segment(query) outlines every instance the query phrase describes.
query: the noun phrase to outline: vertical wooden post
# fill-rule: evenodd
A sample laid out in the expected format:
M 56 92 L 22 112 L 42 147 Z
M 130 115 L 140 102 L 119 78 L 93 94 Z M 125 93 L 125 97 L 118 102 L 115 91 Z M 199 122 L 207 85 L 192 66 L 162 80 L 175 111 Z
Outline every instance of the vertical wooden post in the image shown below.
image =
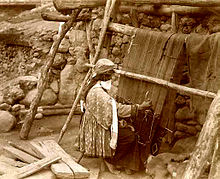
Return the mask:
M 23 139 L 27 139 L 35 116 L 37 111 L 37 108 L 42 96 L 44 90 L 48 82 L 48 76 L 50 68 L 52 65 L 57 51 L 62 39 L 63 39 L 65 35 L 72 26 L 73 23 L 78 15 L 80 11 L 81 10 L 78 10 L 74 13 L 72 13 L 70 20 L 69 20 L 62 26 L 62 30 L 58 37 L 58 39 L 54 41 L 54 42 L 50 50 L 48 59 L 47 63 L 43 66 L 38 83 L 37 87 L 38 91 L 37 95 L 35 97 L 30 106 L 30 109 L 25 118 L 25 120 L 20 132 L 20 138 Z
M 209 179 L 219 179 L 220 177 L 220 171 L 219 173 L 220 169 L 220 131 L 218 131 L 218 134 L 215 145 L 214 152 L 211 163 L 211 167 L 210 172 L 208 178 Z
M 213 154 L 214 146 L 216 142 L 217 136 L 219 136 L 218 132 L 220 127 L 220 91 L 218 91 L 217 95 L 214 99 L 211 104 L 206 118 L 206 122 L 204 124 L 199 136 L 197 143 L 188 163 L 185 170 L 183 175 L 183 179 L 199 179 L 199 178 L 203 173 L 208 164 L 208 163 L 212 158 Z
M 89 61 L 90 59 L 90 64 L 93 62 L 91 61 L 94 56 L 95 52 L 95 48 L 94 50 L 91 38 L 92 22 L 92 21 L 88 22 L 86 24 L 86 32 L 88 45 L 90 54 Z
M 177 31 L 177 13 L 176 15 L 175 11 L 172 11 L 171 21 L 172 31 L 172 32 L 176 33 Z

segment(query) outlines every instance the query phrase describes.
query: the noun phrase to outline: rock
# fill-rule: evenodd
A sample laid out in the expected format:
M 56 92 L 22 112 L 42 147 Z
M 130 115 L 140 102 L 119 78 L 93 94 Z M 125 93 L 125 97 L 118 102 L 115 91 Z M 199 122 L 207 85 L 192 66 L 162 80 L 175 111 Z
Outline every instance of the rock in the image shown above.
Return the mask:
M 185 16 L 186 17 L 181 18 L 180 23 L 183 25 L 190 26 L 194 26 L 192 25 L 196 24 L 196 22 L 194 18 L 190 18 Z
M 50 88 L 57 94 L 59 91 L 59 84 L 57 80 L 53 80 L 51 84 L 50 83 Z
M 163 32 L 166 32 L 171 31 L 172 27 L 170 24 L 163 24 L 160 26 L 160 30 Z
M 57 96 L 53 90 L 51 89 L 48 89 L 44 90 L 39 106 L 40 105 L 44 106 L 47 105 L 54 105 L 57 101 Z
M 189 108 L 190 107 L 184 106 L 183 108 L 179 108 L 175 114 L 175 117 L 176 121 L 180 121 L 178 122 L 189 120 L 194 118 L 194 112 L 191 112 Z
M 199 123 L 195 120 L 190 120 L 185 123 L 188 125 L 195 126 Z
M 120 23 L 125 24 L 131 24 L 131 19 L 129 15 L 127 14 L 122 14 L 120 17 Z
M 183 161 L 185 162 L 169 162 L 167 166 L 167 170 L 168 170 L 172 177 L 172 179 L 181 179 L 183 176 L 183 172 L 184 174 L 185 168 L 186 166 L 188 161 Z
M 72 104 L 75 98 L 77 87 L 78 86 L 76 80 L 75 75 L 76 77 L 76 68 L 72 65 L 66 65 L 64 69 L 61 71 L 60 80 L 60 84 L 59 97 L 58 97 L 60 102 L 63 104 Z
M 193 28 L 191 27 L 193 26 L 183 26 L 182 29 L 182 33 L 186 34 L 190 34 L 191 33 Z
M 200 34 L 203 35 L 208 34 L 208 29 L 207 29 L 202 26 L 202 24 L 201 24 L 197 26 L 195 30 L 195 32 Z
M 113 46 L 112 53 L 113 55 L 118 56 L 121 54 L 121 49 L 120 48 L 115 46 L 114 48 Z
M 76 47 L 74 51 L 74 54 L 77 61 L 76 62 L 75 66 L 78 72 L 83 73 L 83 72 L 87 72 L 89 68 L 84 65 L 87 63 L 89 63 L 88 58 L 87 60 L 86 55 L 87 49 L 83 47 L 79 46 L 80 47 Z
M 14 101 L 18 101 L 24 98 L 25 95 L 23 90 L 18 86 L 14 86 L 10 89 L 10 93 L 9 91 L 10 95 Z
M 37 58 L 38 56 L 39 58 L 40 53 L 38 52 L 34 52 L 33 55 L 33 57 Z
M 146 173 L 152 177 L 152 178 L 161 179 L 169 178 L 170 176 L 169 171 L 168 173 L 167 165 L 171 163 L 172 161 L 179 162 L 179 163 L 185 160 L 189 157 L 189 154 L 187 153 L 175 154 L 177 153 L 161 153 L 157 155 L 158 156 L 148 158 L 148 161 L 146 167 Z
M 124 43 L 129 43 L 130 41 L 130 36 L 126 35 L 124 35 L 122 41 Z
M 171 150 L 171 152 L 176 153 L 190 153 L 192 152 L 194 148 L 198 138 L 195 136 L 191 136 L 193 137 L 189 137 L 182 139 L 181 139 L 176 142 Z
M 37 86 L 38 79 L 34 76 L 22 76 L 24 77 L 20 77 L 19 82 L 20 88 L 26 92 L 33 89 Z
M 70 45 L 69 39 L 65 38 L 64 37 L 60 44 L 58 50 L 58 52 L 65 53 L 67 53 L 69 49 Z
M 57 96 L 56 95 L 53 91 L 52 89 L 46 89 L 43 93 L 41 100 L 39 105 L 51 105 L 55 104 L 57 100 Z M 26 106 L 30 106 L 30 105 L 34 98 L 37 94 L 38 90 L 36 89 L 32 89 L 34 90 L 29 91 L 23 100 L 20 101 L 20 104 L 24 104 Z
M 0 110 L 9 111 L 11 110 L 11 105 L 10 105 L 6 103 L 2 103 L 1 105 L 0 103 Z
M 118 35 L 114 36 L 113 35 L 112 42 L 110 43 L 115 44 L 116 47 L 121 47 L 123 40 L 123 38 Z
M 20 110 L 20 108 L 21 110 L 23 105 L 19 104 L 16 104 L 12 106 L 12 112 L 16 112 Z
M 54 61 L 52 67 L 56 69 L 62 69 L 60 68 L 66 64 L 66 60 L 64 58 L 63 54 L 59 53 L 57 53 L 54 59 Z
M 155 157 L 153 157 L 152 155 L 151 160 L 149 156 L 148 161 L 146 165 L 146 174 L 154 179 L 158 179 L 167 178 L 169 175 L 166 165 L 168 159 L 169 160 L 171 159 L 166 157 L 168 156 L 164 153 L 163 154 L 159 154 Z M 158 172 L 159 171 L 161 172 Z
M 0 132 L 9 132 L 16 124 L 16 118 L 7 111 L 4 111 L 0 110 Z
M 36 88 L 34 89 L 33 89 L 29 91 L 28 92 L 25 97 L 25 98 L 20 101 L 19 103 L 25 105 L 26 106 L 30 106 L 30 105 L 34 98 L 37 94 L 38 90 Z
M 81 30 L 71 30 L 69 34 L 69 40 L 72 47 L 83 46 L 87 46 L 87 43 L 86 32 Z
M 67 60 L 67 64 L 70 65 L 75 65 L 77 60 L 76 59 L 72 57 L 68 57 Z M 72 47 L 71 46 L 71 48 L 72 48 Z
M 191 135 L 181 131 L 175 131 L 174 136 L 176 140 L 178 139 L 187 138 L 185 137 L 190 137 Z
M 35 115 L 35 119 L 38 120 L 43 118 L 44 117 L 42 113 L 38 113 Z
M 11 105 L 15 104 L 15 101 L 11 98 L 13 97 L 7 96 L 5 97 L 4 98 L 4 102 Z
M 4 94 L 0 93 L 0 104 L 4 103 L 3 95 Z
M 20 100 L 24 98 L 25 95 L 23 90 L 18 86 L 20 85 L 13 85 L 9 86 L 8 85 L 5 89 L 4 87 L 2 94 L 3 92 L 3 101 L 11 105 L 15 104 L 15 102 Z
M 193 126 L 186 125 L 182 123 L 178 122 L 176 122 L 176 130 L 184 132 L 192 135 L 196 135 L 197 133 L 197 129 Z
M 102 48 L 99 56 L 99 59 L 103 58 L 107 58 L 108 56 L 108 50 L 106 48 Z

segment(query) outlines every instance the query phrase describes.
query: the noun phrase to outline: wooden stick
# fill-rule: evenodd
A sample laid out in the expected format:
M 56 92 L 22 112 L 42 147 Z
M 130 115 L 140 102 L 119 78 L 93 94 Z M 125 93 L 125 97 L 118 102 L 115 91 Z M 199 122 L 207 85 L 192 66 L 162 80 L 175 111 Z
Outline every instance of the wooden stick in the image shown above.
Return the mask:
M 8 142 L 9 144 L 10 145 L 15 148 L 20 150 L 30 155 L 39 159 L 42 159 L 40 155 L 39 157 L 35 152 L 30 149 L 32 148 L 28 148 L 25 144 L 24 146 L 14 143 L 10 141 Z
M 92 64 L 91 59 L 93 59 L 95 52 L 95 48 L 94 50 L 91 38 L 92 22 L 92 21 L 86 23 L 86 28 L 87 40 L 90 53 L 90 59 L 89 57 L 90 60 L 90 64 L 91 62 Z
M 210 14 L 209 9 L 200 7 L 196 7 L 182 6 L 177 6 L 163 7 L 165 6 L 156 7 L 152 5 L 133 6 L 132 6 L 126 5 L 122 5 L 118 7 L 121 13 L 126 13 L 130 11 L 131 9 L 135 9 L 136 10 L 140 13 L 140 12 L 148 14 L 158 15 L 171 16 L 173 11 L 178 14 L 181 15 L 195 15 Z
M 211 98 L 215 98 L 216 96 L 216 94 L 211 92 L 198 89 L 186 87 L 184 86 L 178 85 L 162 79 L 159 79 L 157 78 L 144 75 L 142 75 L 130 72 L 119 70 L 115 70 L 116 73 L 127 77 L 136 79 L 141 80 L 142 80 L 160 85 L 171 88 L 177 90 L 182 91 L 187 93 L 196 95 Z
M 213 157 L 212 156 L 211 166 L 209 174 L 208 179 L 219 179 L 220 177 L 219 168 L 220 170 L 220 136 L 218 135 L 215 143 Z M 220 131 L 216 132 L 219 134 L 220 134 Z
M 172 12 L 171 20 L 172 32 L 176 33 L 177 31 L 177 13 L 176 15 L 175 11 Z
M 6 151 L 15 157 L 19 159 L 24 162 L 28 163 L 32 163 L 38 161 L 39 159 L 31 155 L 27 154 L 27 153 L 22 151 L 10 146 L 5 146 L 7 147 L 4 147 L 5 152 Z
M 100 36 L 98 44 L 97 50 L 94 57 L 92 61 L 92 64 L 95 64 L 97 60 L 101 50 L 101 46 L 102 47 L 105 35 L 109 22 L 111 13 L 114 7 L 116 0 L 113 0 L 110 7 L 108 7 L 110 3 L 111 0 L 108 1 L 110 2 L 106 4 L 106 8 L 105 12 L 103 25 L 102 27 Z M 78 93 L 72 107 L 67 119 L 62 129 L 61 130 L 58 140 L 58 144 L 60 142 L 67 128 L 67 127 L 71 120 L 76 107 L 80 99 L 80 96 L 85 85 L 86 85 L 87 81 L 89 78 L 91 73 L 91 69 L 90 69 L 87 74 L 85 78 L 82 83 Z
M 218 91 L 217 95 L 212 102 L 208 111 L 207 115 L 206 120 L 201 131 L 195 147 L 193 152 L 188 162 L 186 167 L 182 178 L 185 179 L 199 179 L 200 177 L 203 173 L 207 166 L 209 161 L 211 161 L 213 155 L 214 147 L 216 143 L 217 135 L 219 138 L 220 120 L 220 91 Z
M 220 1 L 218 0 L 121 0 L 121 3 L 126 3 L 138 5 L 144 5 L 148 4 L 160 6 L 163 5 L 178 5 L 185 6 L 204 7 L 215 7 L 220 6 Z M 107 0 L 53 0 L 53 2 L 57 10 L 60 11 L 69 9 L 88 8 L 95 8 L 99 6 L 103 6 L 105 5 Z
M 149 82 L 153 83 L 167 87 L 180 91 L 195 95 L 211 98 L 215 98 L 216 96 L 216 94 L 208 91 L 198 89 L 187 87 L 170 82 L 165 80 L 153 77 L 148 76 L 135 73 L 125 71 L 121 70 L 114 70 L 116 74 L 122 75 L 127 77 L 135 79 Z M 87 67 L 93 68 L 95 66 L 91 64 L 85 64 L 86 68 Z
M 38 92 L 31 104 L 30 107 L 30 109 L 28 113 L 25 118 L 25 120 L 20 132 L 20 138 L 23 139 L 27 139 L 33 121 L 36 113 L 37 112 L 37 108 L 42 96 L 44 90 L 47 84 L 48 80 L 48 75 L 50 68 L 53 63 L 55 56 L 62 39 L 63 39 L 65 35 L 72 26 L 73 23 L 78 15 L 80 11 L 78 9 L 76 13 L 72 13 L 71 18 L 70 20 L 65 23 L 62 27 L 62 30 L 58 37 L 59 38 L 55 41 L 54 42 L 50 50 L 48 60 L 47 62 L 42 69 L 42 70 L 39 81 L 37 86 Z
M 52 163 L 56 163 L 57 161 L 61 159 L 62 158 L 58 156 L 54 156 L 52 157 L 47 157 L 31 164 L 24 167 L 20 168 L 17 177 L 18 175 L 18 179 L 24 178 L 33 174 L 34 173 L 35 173 L 52 164 Z

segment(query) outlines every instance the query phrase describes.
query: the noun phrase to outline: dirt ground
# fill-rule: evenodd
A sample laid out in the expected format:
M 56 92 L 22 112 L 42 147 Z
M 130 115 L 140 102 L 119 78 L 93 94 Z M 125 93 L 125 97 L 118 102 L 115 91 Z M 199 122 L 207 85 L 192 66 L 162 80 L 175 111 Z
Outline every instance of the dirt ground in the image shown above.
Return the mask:
M 28 142 L 32 140 L 43 140 L 52 139 L 57 140 L 61 129 L 67 118 L 66 114 L 61 116 L 56 116 L 44 117 L 43 119 L 39 120 L 35 120 L 32 126 L 31 130 L 29 134 L 29 139 L 24 141 L 25 140 L 20 140 L 19 135 L 20 130 L 21 126 L 19 126 L 15 129 L 10 132 L 6 133 L 2 133 L 0 136 L 0 155 L 8 155 L 3 149 L 3 147 L 8 145 L 8 141 L 13 141 L 11 142 L 19 143 L 24 145 Z M 75 142 L 78 132 L 79 126 L 80 116 L 76 115 L 77 116 L 74 116 L 69 125 L 68 128 L 63 137 L 60 144 L 63 149 L 69 154 L 73 157 L 77 159 L 80 155 L 80 151 L 79 153 L 74 147 Z M 118 175 L 117 176 L 112 174 L 107 171 L 109 170 L 105 170 L 105 171 L 100 173 L 99 178 L 100 179 L 134 179 L 132 178 L 141 179 L 146 179 L 148 178 L 145 173 L 144 171 L 139 172 L 132 175 L 128 175 L 123 172 L 123 171 Z M 85 157 L 81 160 L 80 164 L 86 168 L 90 169 L 88 170 L 96 169 L 100 167 L 100 160 L 97 158 L 89 158 Z

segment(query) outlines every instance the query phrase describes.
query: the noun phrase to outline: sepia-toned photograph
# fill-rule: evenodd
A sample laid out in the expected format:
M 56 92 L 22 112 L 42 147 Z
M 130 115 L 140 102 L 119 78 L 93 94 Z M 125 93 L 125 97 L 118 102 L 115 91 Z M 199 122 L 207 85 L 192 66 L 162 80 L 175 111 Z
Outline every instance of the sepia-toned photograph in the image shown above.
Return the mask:
M 0 0 L 0 179 L 136 179 L 220 179 L 220 0 Z

